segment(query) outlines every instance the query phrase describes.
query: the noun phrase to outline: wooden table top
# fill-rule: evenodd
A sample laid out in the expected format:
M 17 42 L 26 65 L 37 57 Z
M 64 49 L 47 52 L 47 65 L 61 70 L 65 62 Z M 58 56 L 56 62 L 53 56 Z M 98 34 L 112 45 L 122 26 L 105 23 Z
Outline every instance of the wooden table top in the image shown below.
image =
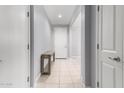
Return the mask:
M 52 51 L 46 51 L 46 52 L 41 55 L 47 56 L 45 55 L 52 55 L 56 52 Z

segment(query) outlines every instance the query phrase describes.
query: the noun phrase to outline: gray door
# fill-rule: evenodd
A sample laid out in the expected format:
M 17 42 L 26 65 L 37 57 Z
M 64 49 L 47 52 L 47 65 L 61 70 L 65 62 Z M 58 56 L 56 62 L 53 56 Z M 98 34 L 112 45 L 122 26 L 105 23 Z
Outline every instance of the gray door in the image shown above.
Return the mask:
M 100 46 L 99 55 L 99 71 L 100 87 L 107 88 L 122 87 L 123 84 L 122 79 L 122 51 L 123 41 L 122 37 L 123 27 L 123 6 L 112 6 L 108 5 L 110 6 L 101 6 L 99 16 L 99 42 Z
M 28 40 L 29 26 L 29 21 L 27 17 L 27 12 L 29 7 L 27 6 L 0 6 L 0 87 L 28 87 L 27 76 L 28 78 L 29 72 L 28 74 L 29 68 L 28 68 L 29 66 L 29 52 L 27 49 Z

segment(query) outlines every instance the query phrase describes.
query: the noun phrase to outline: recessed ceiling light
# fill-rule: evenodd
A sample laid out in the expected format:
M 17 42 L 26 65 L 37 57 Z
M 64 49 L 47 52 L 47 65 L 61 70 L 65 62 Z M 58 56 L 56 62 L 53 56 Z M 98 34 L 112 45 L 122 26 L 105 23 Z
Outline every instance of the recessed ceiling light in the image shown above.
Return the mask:
M 58 18 L 62 18 L 62 15 L 60 14 L 59 13 Z

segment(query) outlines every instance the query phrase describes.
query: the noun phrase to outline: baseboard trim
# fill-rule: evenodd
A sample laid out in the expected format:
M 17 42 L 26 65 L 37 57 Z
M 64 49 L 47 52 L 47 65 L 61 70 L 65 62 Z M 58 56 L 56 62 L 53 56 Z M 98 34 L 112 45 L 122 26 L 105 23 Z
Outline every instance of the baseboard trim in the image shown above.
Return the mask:
M 82 79 L 82 76 L 81 78 L 81 86 L 85 88 L 85 80 Z
M 80 56 L 70 56 L 70 58 L 78 58 L 76 57 L 81 58 L 81 56 Z
M 37 85 L 37 83 L 40 77 L 41 77 L 41 73 L 39 73 L 36 78 L 35 81 L 34 87 L 38 86 Z

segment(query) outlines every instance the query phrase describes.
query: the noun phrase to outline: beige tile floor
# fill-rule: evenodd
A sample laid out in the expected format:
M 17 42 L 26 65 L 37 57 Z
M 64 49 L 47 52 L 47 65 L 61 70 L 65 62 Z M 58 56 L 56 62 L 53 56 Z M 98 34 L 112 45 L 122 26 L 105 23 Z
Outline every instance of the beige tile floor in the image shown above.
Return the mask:
M 81 69 L 80 65 L 81 67 L 80 62 L 80 58 L 78 57 L 74 57 L 76 58 L 60 59 L 56 59 L 56 61 L 54 62 L 52 62 L 51 71 L 51 75 L 42 75 L 38 81 L 36 87 L 39 88 L 82 88 L 83 86 L 81 84 L 81 77 L 80 79 L 81 75 L 80 77 L 81 70 L 79 69 Z

